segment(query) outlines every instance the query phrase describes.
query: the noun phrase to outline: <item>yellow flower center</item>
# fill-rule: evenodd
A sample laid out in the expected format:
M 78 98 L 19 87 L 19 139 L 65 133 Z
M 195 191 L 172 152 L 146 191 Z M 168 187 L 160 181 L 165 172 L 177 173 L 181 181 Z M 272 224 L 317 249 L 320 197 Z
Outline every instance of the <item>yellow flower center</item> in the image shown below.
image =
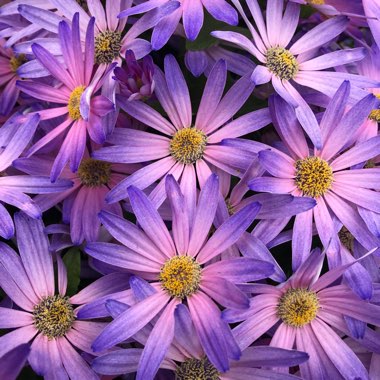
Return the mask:
M 325 0 L 308 0 L 308 3 L 312 5 L 323 5 L 325 4 Z
M 176 380 L 219 380 L 219 374 L 217 370 L 210 362 L 206 357 L 199 360 L 194 358 L 186 360 L 180 364 L 176 371 Z
M 78 171 L 78 175 L 82 184 L 88 187 L 96 187 L 106 185 L 109 181 L 111 174 L 111 165 L 110 163 L 90 158 L 86 158 L 88 159 L 83 159 L 79 167 Z
M 180 298 L 182 299 L 195 293 L 199 287 L 201 276 L 201 267 L 191 256 L 176 256 L 165 262 L 159 274 L 159 279 L 164 289 L 173 297 Z
M 292 53 L 288 50 L 281 47 L 275 47 L 267 50 L 266 57 L 266 65 L 269 70 L 278 77 L 283 80 L 289 80 L 295 77 L 298 72 L 299 68 L 298 62 Z
M 34 306 L 33 314 L 34 324 L 38 331 L 50 339 L 56 338 L 64 336 L 71 327 L 75 319 L 72 305 L 68 302 L 68 297 L 64 297 L 60 295 L 44 297 L 39 304 Z
M 333 179 L 333 173 L 332 169 L 326 161 L 318 157 L 313 156 L 300 160 L 298 160 L 295 165 L 296 169 L 296 174 L 295 181 L 298 189 L 302 191 L 304 195 L 312 197 L 318 197 L 324 194 L 331 186 Z
M 81 118 L 80 107 L 80 103 L 81 97 L 86 87 L 82 86 L 77 86 L 72 92 L 69 99 L 68 106 L 69 115 L 73 120 L 77 120 Z
M 319 307 L 319 301 L 315 292 L 300 288 L 294 289 L 290 288 L 280 299 L 277 309 L 277 314 L 279 318 L 281 318 L 284 323 L 290 326 L 298 328 L 307 324 L 314 320 L 317 315 Z
M 373 109 L 368 117 L 371 120 L 378 122 L 380 122 L 380 109 L 374 109 L 374 111 Z M 380 94 L 376 94 L 378 95 L 374 95 L 379 99 L 380 99 Z
M 95 60 L 97 64 L 107 64 L 112 63 L 114 59 L 118 57 L 120 52 L 121 46 L 121 33 L 116 31 L 111 31 L 107 30 L 99 34 L 95 39 Z
M 170 143 L 170 153 L 175 160 L 184 164 L 194 164 L 198 160 L 202 158 L 206 145 L 207 140 L 207 136 L 201 131 L 195 128 L 185 128 L 176 132 L 173 137 Z
M 17 56 L 13 56 L 10 60 L 10 64 L 12 72 L 16 72 L 19 67 L 26 62 L 27 62 L 26 56 L 23 54 L 21 54 Z

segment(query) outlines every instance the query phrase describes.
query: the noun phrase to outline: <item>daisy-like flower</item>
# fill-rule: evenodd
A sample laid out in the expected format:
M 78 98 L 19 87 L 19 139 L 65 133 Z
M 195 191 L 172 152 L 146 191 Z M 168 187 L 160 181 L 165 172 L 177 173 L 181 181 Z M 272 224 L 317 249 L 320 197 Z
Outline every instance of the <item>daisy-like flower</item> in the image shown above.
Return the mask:
M 308 196 L 316 199 L 317 205 L 312 209 L 296 216 L 293 231 L 293 269 L 298 268 L 308 255 L 311 246 L 313 218 L 320 238 L 324 246 L 328 247 L 330 239 L 336 234 L 332 219 L 336 217 L 367 250 L 378 245 L 378 240 L 368 229 L 358 210 L 359 207 L 380 213 L 380 194 L 374 190 L 379 189 L 380 177 L 379 169 L 349 169 L 353 166 L 376 156 L 380 153 L 380 136 L 373 137 L 352 147 L 352 137 L 378 103 L 377 98 L 370 94 L 345 113 L 350 89 L 350 82 L 344 82 L 328 105 L 320 123 L 324 149 L 311 151 L 292 108 L 278 96 L 273 98 L 275 126 L 288 151 L 284 153 L 276 149 L 264 150 L 259 153 L 259 161 L 271 176 L 256 178 L 249 182 L 249 186 L 252 190 L 279 194 L 288 193 L 298 196 Z
M 151 162 L 116 186 L 107 196 L 107 201 L 113 203 L 126 197 L 128 187 L 133 185 L 141 189 L 146 188 L 169 173 L 177 179 L 181 177 L 181 183 L 195 185 L 197 177 L 201 186 L 211 173 L 210 166 L 211 164 L 233 175 L 241 176 L 249 166 L 254 157 L 240 149 L 222 146 L 220 143 L 222 139 L 239 137 L 261 128 L 271 122 L 268 108 L 252 112 L 229 122 L 233 116 L 245 102 L 255 87 L 248 75 L 242 78 L 222 97 L 226 79 L 226 63 L 219 60 L 209 75 L 194 124 L 192 120 L 192 110 L 188 87 L 178 64 L 173 56 L 169 55 L 165 57 L 165 77 L 159 68 L 155 69 L 155 93 L 170 120 L 168 120 L 148 105 L 140 101 L 129 101 L 120 96 L 117 101 L 121 108 L 133 117 L 162 134 L 158 135 L 148 132 L 129 129 L 116 130 L 117 135 L 112 139 L 118 141 L 115 146 L 105 147 L 93 153 L 93 158 L 123 163 L 134 163 Z M 164 201 L 166 196 L 163 180 L 150 194 L 157 207 Z
M 151 43 L 154 50 L 159 50 L 164 46 L 175 31 L 182 17 L 183 26 L 186 36 L 190 40 L 196 39 L 203 25 L 204 17 L 203 5 L 212 17 L 231 25 L 237 25 L 238 21 L 238 15 L 235 9 L 225 0 L 179 0 L 180 6 L 171 14 L 165 17 L 155 26 L 153 30 Z M 144 13 L 153 9 L 161 7 L 165 4 L 169 4 L 172 0 L 148 0 L 129 9 L 122 11 L 118 17 L 121 18 L 133 15 Z
M 101 88 L 104 78 L 103 69 L 99 68 L 94 74 L 94 17 L 90 20 L 86 34 L 85 53 L 81 49 L 79 15 L 77 12 L 73 17 L 71 29 L 67 21 L 60 21 L 59 26 L 59 34 L 61 47 L 67 71 L 63 66 L 50 52 L 37 44 L 32 45 L 33 51 L 38 61 L 62 84 L 59 88 L 34 81 L 18 81 L 17 85 L 24 92 L 38 99 L 58 104 L 61 106 L 39 111 L 42 120 L 65 116 L 64 121 L 38 141 L 28 150 L 27 155 L 31 155 L 62 134 L 66 135 L 52 167 L 50 177 L 53 182 L 59 177 L 67 162 L 71 163 L 70 168 L 73 172 L 77 171 L 85 151 L 87 136 L 96 143 L 101 144 L 105 142 L 105 133 L 102 123 L 102 117 L 114 109 L 112 102 L 102 95 L 93 95 Z
M 0 243 L 0 286 L 20 309 L 13 309 L 0 307 L 0 328 L 14 330 L 0 337 L 0 360 L 6 360 L 7 354 L 16 347 L 32 341 L 31 350 L 28 356 L 28 361 L 35 372 L 48 378 L 67 379 L 99 379 L 76 349 L 93 354 L 90 345 L 92 341 L 104 327 L 104 323 L 78 320 L 73 304 L 81 304 L 107 294 L 107 290 L 114 291 L 120 290 L 120 285 L 112 288 L 106 285 L 111 279 L 106 276 L 70 298 L 66 296 L 67 278 L 65 267 L 61 259 L 57 256 L 58 272 L 58 292 L 55 292 L 55 280 L 53 262 L 43 224 L 40 220 L 29 219 L 25 214 L 19 213 L 15 217 L 17 240 L 20 256 L 12 249 L 4 243 Z M 125 281 L 126 275 L 117 274 L 118 279 L 112 276 L 112 281 Z
M 85 154 L 78 169 L 77 173 L 72 173 L 67 166 L 63 169 L 61 178 L 72 181 L 73 185 L 70 189 L 56 194 L 50 194 L 38 195 L 34 198 L 34 202 L 40 207 L 43 212 L 63 202 L 62 215 L 64 223 L 70 224 L 70 233 L 72 242 L 76 245 L 81 244 L 84 240 L 89 241 L 96 241 L 99 235 L 100 221 L 97 216 L 102 209 L 121 216 L 122 210 L 120 203 L 115 203 L 110 205 L 105 202 L 105 196 L 112 188 L 129 174 L 133 173 L 137 169 L 137 165 L 115 164 L 90 158 L 86 150 Z M 54 159 L 52 156 L 36 156 L 28 158 L 20 158 L 14 162 L 15 168 L 31 175 L 41 175 L 48 176 L 53 165 Z
M 159 315 L 156 323 L 149 336 L 139 363 L 138 379 L 151 379 L 158 369 L 174 337 L 174 311 L 177 305 L 183 303 L 187 304 L 202 346 L 211 363 L 222 373 L 229 369 L 229 358 L 239 360 L 240 353 L 228 327 L 220 317 L 220 310 L 215 303 L 235 309 L 246 309 L 248 300 L 235 284 L 265 278 L 273 273 L 273 266 L 267 262 L 246 258 L 238 258 L 220 261 L 207 265 L 210 261 L 237 241 L 251 223 L 261 206 L 257 203 L 251 204 L 234 215 L 218 228 L 212 236 L 207 238 L 215 216 L 219 195 L 219 186 L 217 177 L 213 174 L 209 178 L 201 191 L 196 206 L 186 199 L 172 176 L 166 177 L 167 190 L 173 213 L 173 230 L 171 235 L 154 206 L 143 192 L 134 187 L 129 188 L 129 196 L 132 208 L 142 230 L 126 220 L 111 214 L 103 212 L 99 216 L 106 229 L 125 246 L 109 243 L 89 243 L 85 250 L 92 257 L 128 271 L 138 273 L 140 277 L 151 281 L 154 291 L 145 299 L 137 303 L 122 313 L 110 323 L 93 343 L 94 350 L 99 351 L 111 347 L 131 337 L 149 323 L 155 316 Z M 78 314 L 86 313 L 86 306 Z
M 16 82 L 19 77 L 17 72 L 19 67 L 26 61 L 25 55 L 21 54 L 15 54 L 11 48 L 5 48 L 5 40 L 0 39 L 0 86 L 1 90 L 0 99 L 0 114 L 5 116 L 10 114 L 12 110 L 16 103 L 19 96 L 19 90 L 16 86 Z
M 295 366 L 306 361 L 309 357 L 306 353 L 272 347 L 258 346 L 248 348 L 243 351 L 240 360 L 231 362 L 231 370 L 221 374 L 211 363 L 205 355 L 199 340 L 188 309 L 185 305 L 181 304 L 176 307 L 175 313 L 175 337 L 166 357 L 159 368 L 169 369 L 175 373 L 175 378 L 179 380 L 225 380 L 258 379 L 286 380 L 299 379 L 298 377 L 275 372 L 268 368 L 259 367 L 286 367 Z M 143 349 L 136 348 L 115 351 L 94 359 L 91 364 L 92 368 L 98 373 L 108 375 L 117 375 L 136 372 L 138 364 Z M 124 306 L 119 303 L 117 306 L 119 310 Z
M 38 205 L 25 193 L 40 194 L 52 193 L 65 191 L 72 186 L 72 182 L 68 180 L 59 180 L 53 185 L 47 176 L 12 175 L 12 162 L 20 156 L 32 138 L 37 127 L 39 120 L 38 114 L 26 116 L 26 120 L 21 123 L 22 115 L 16 114 L 7 120 L 0 130 L 0 232 L 0 236 L 9 239 L 14 235 L 14 225 L 10 215 L 3 203 L 9 204 L 22 210 L 30 216 L 34 218 L 41 218 L 41 211 Z
M 301 375 L 303 379 L 368 379 L 368 373 L 359 359 L 351 349 L 345 343 L 333 328 L 351 337 L 372 351 L 379 351 L 380 335 L 366 325 L 364 337 L 358 338 L 351 333 L 346 321 L 347 317 L 355 318 L 359 321 L 377 326 L 380 326 L 380 307 L 360 299 L 348 286 L 336 283 L 350 264 L 332 270 L 319 277 L 325 255 L 315 249 L 288 281 L 278 286 L 259 284 L 248 285 L 246 290 L 256 295 L 251 300 L 251 305 L 248 311 L 241 312 L 234 310 L 228 310 L 224 312 L 224 319 L 230 322 L 244 321 L 233 330 L 234 336 L 242 349 L 248 346 L 271 328 L 278 325 L 269 345 L 284 348 L 294 348 L 308 353 L 310 357 L 307 362 L 300 364 Z
M 342 16 L 330 19 L 322 23 L 305 34 L 294 43 L 290 43 L 293 37 L 299 21 L 299 5 L 289 2 L 284 10 L 284 1 L 272 0 L 267 1 L 266 23 L 265 23 L 257 0 L 247 0 L 248 6 L 255 22 L 257 29 L 249 22 L 239 2 L 235 0 L 233 2 L 243 17 L 252 35 L 252 41 L 241 34 L 235 32 L 221 31 L 212 32 L 212 35 L 223 40 L 231 42 L 248 52 L 258 59 L 261 64 L 257 66 L 252 75 L 252 79 L 257 85 L 271 82 L 276 92 L 295 108 L 297 116 L 302 126 L 318 150 L 322 148 L 322 136 L 316 119 L 310 107 L 296 88 L 293 83 L 314 89 L 328 96 L 332 97 L 344 80 L 350 80 L 352 85 L 351 100 L 358 101 L 367 94 L 362 88 L 378 87 L 380 82 L 361 76 L 342 72 L 328 71 L 323 70 L 363 59 L 365 55 L 365 48 L 340 50 L 317 56 L 318 48 L 330 41 L 344 31 L 349 22 L 346 16 Z

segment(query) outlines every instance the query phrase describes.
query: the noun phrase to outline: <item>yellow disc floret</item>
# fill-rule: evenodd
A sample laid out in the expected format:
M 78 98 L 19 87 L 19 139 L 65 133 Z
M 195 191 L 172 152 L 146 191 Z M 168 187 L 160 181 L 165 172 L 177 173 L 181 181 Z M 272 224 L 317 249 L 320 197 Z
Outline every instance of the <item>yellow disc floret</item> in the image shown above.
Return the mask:
M 105 185 L 109 182 L 111 174 L 111 165 L 110 163 L 90 158 L 86 158 L 88 159 L 83 159 L 79 167 L 78 171 L 78 175 L 82 184 L 88 187 L 96 187 L 100 186 Z
M 184 164 L 194 164 L 198 160 L 202 158 L 206 146 L 207 138 L 205 134 L 201 131 L 195 128 L 185 128 L 176 132 L 173 137 L 170 143 L 170 153 L 175 160 Z
M 180 298 L 182 299 L 193 294 L 198 290 L 201 277 L 201 267 L 191 256 L 174 256 L 164 264 L 160 271 L 159 278 L 163 288 L 173 297 Z
M 27 62 L 26 56 L 23 54 L 21 54 L 17 56 L 13 56 L 10 60 L 10 64 L 12 72 L 16 72 L 19 67 L 26 62 Z
M 288 50 L 284 48 L 280 47 L 275 47 L 267 50 L 266 57 L 266 66 L 272 73 L 278 77 L 283 80 L 288 80 L 293 79 L 298 72 L 299 68 L 298 62 L 292 53 Z
M 110 31 L 108 30 L 103 32 L 96 36 L 95 41 L 95 60 L 97 64 L 107 64 L 112 63 L 114 59 L 116 59 L 119 55 L 121 47 L 121 33 L 116 31 Z
M 310 323 L 316 317 L 319 307 L 319 301 L 316 293 L 302 288 L 298 288 L 296 289 L 290 288 L 281 296 L 277 309 L 277 314 L 279 318 L 281 318 L 284 323 L 290 326 L 298 328 Z
M 308 0 L 308 3 L 312 5 L 323 5 L 325 4 L 325 0 Z
M 52 339 L 64 336 L 71 327 L 75 319 L 73 308 L 68 299 L 69 298 L 59 295 L 44 297 L 39 304 L 34 307 L 33 313 L 34 325 L 39 332 L 51 339 Z
M 318 197 L 323 195 L 331 186 L 333 179 L 333 173 L 332 169 L 326 161 L 315 156 L 296 161 L 296 174 L 295 181 L 298 189 L 302 191 L 304 195 L 312 197 Z
M 80 103 L 81 97 L 86 87 L 82 86 L 77 86 L 72 92 L 69 99 L 68 106 L 69 115 L 73 120 L 77 120 L 81 118 L 80 107 Z
M 217 370 L 210 362 L 206 357 L 199 360 L 194 358 L 186 360 L 179 365 L 176 371 L 176 380 L 220 380 L 219 374 Z

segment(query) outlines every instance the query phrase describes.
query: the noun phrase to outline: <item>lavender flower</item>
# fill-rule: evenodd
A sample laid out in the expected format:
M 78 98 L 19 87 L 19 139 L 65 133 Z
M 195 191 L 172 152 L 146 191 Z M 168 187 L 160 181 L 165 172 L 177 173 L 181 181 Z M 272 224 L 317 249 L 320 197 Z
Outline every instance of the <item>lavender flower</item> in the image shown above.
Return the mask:
M 41 64 L 62 84 L 59 88 L 32 81 L 18 81 L 17 85 L 24 92 L 38 99 L 60 104 L 62 106 L 39 111 L 42 120 L 65 116 L 65 120 L 42 138 L 28 150 L 27 155 L 31 155 L 65 132 L 66 136 L 52 167 L 50 177 L 53 182 L 58 178 L 67 162 L 71 163 L 70 168 L 73 172 L 77 171 L 84 154 L 87 137 L 87 132 L 92 141 L 102 145 L 106 137 L 101 118 L 114 109 L 113 104 L 103 95 L 93 96 L 101 87 L 104 79 L 102 75 L 104 70 L 100 68 L 93 74 L 94 62 L 94 17 L 90 21 L 87 29 L 85 51 L 83 55 L 80 39 L 80 32 L 79 15 L 77 12 L 73 17 L 71 29 L 66 20 L 59 23 L 59 32 L 61 47 L 68 71 L 62 65 L 49 51 L 37 44 L 33 44 L 33 52 Z
M 216 176 L 212 175 L 207 181 L 200 193 L 197 205 L 188 202 L 172 176 L 166 177 L 167 190 L 173 213 L 173 239 L 153 205 L 141 191 L 134 187 L 128 189 L 131 204 L 142 230 L 131 223 L 111 214 L 103 212 L 99 215 L 102 222 L 108 230 L 124 246 L 108 243 L 89 243 L 85 250 L 89 255 L 107 263 L 137 273 L 143 278 L 150 280 L 154 290 L 149 297 L 135 304 L 121 314 L 107 326 L 93 344 L 94 350 L 99 351 L 113 346 L 134 335 L 161 312 L 156 324 L 151 332 L 139 363 L 138 379 L 151 379 L 158 369 L 174 337 L 174 310 L 179 303 L 187 303 L 194 324 L 202 346 L 210 361 L 219 371 L 229 370 L 228 358 L 239 359 L 240 354 L 228 328 L 220 318 L 220 311 L 213 300 L 224 306 L 241 309 L 246 308 L 248 300 L 235 284 L 267 277 L 273 273 L 273 266 L 263 261 L 246 258 L 224 260 L 203 266 L 219 254 L 236 242 L 250 224 L 259 210 L 261 205 L 254 203 L 249 205 L 231 217 L 208 239 L 207 237 L 214 218 L 219 196 L 219 184 Z M 84 307 L 80 313 L 82 317 L 89 314 Z
M 153 78 L 154 70 L 154 66 L 152 58 L 149 56 L 144 57 L 143 62 L 139 62 L 138 63 L 132 50 L 127 50 L 125 54 L 125 64 L 121 67 L 116 67 L 114 71 L 115 77 L 114 79 L 120 84 L 120 93 L 129 100 L 145 100 L 151 97 L 154 91 L 155 83 Z
M 188 88 L 181 71 L 173 56 L 168 55 L 165 59 L 165 77 L 158 67 L 155 71 L 155 93 L 170 120 L 163 117 L 151 107 L 140 101 L 128 101 L 122 96 L 118 97 L 118 103 L 123 110 L 148 126 L 164 135 L 129 129 L 118 129 L 112 139 L 118 145 L 104 148 L 94 152 L 93 158 L 122 163 L 134 163 L 151 162 L 119 184 L 107 195 L 107 201 L 113 203 L 126 197 L 128 187 L 133 185 L 141 189 L 146 188 L 169 173 L 177 179 L 181 177 L 181 183 L 190 189 L 198 178 L 201 186 L 211 173 L 212 165 L 234 175 L 241 176 L 249 166 L 254 157 L 239 149 L 222 146 L 220 142 L 226 138 L 235 138 L 257 130 L 270 123 L 268 108 L 249 113 L 228 123 L 231 118 L 241 107 L 249 96 L 254 86 L 248 75 L 242 78 L 222 97 L 226 79 L 226 65 L 224 61 L 218 61 L 208 78 L 195 121 L 192 123 L 192 110 Z M 150 194 L 156 206 L 160 206 L 165 199 L 164 180 Z
M 380 322 L 380 307 L 364 301 L 355 295 L 352 290 L 345 285 L 339 284 L 331 285 L 341 277 L 350 264 L 333 269 L 319 277 L 325 255 L 316 249 L 298 269 L 287 282 L 276 287 L 264 284 L 246 285 L 245 290 L 256 295 L 251 299 L 250 310 L 242 312 L 234 310 L 228 310 L 224 312 L 224 319 L 229 322 L 244 321 L 232 331 L 242 350 L 247 347 L 259 337 L 280 322 L 271 340 L 270 346 L 285 348 L 294 348 L 307 352 L 310 357 L 307 362 L 300 364 L 301 377 L 306 379 L 339 378 L 357 378 L 368 379 L 368 372 L 355 354 L 332 328 L 336 329 L 346 335 L 350 336 L 368 349 L 379 351 L 380 338 L 378 333 L 366 325 L 364 337 L 358 338 L 351 333 L 345 318 L 349 316 L 363 322 L 378 326 Z
M 299 19 L 299 4 L 288 2 L 283 15 L 284 1 L 272 0 L 267 1 L 266 26 L 260 9 L 257 0 L 248 0 L 247 2 L 257 27 L 257 31 L 248 20 L 239 2 L 232 0 L 243 17 L 252 35 L 253 41 L 236 32 L 218 31 L 212 32 L 213 36 L 232 43 L 247 51 L 259 60 L 262 64 L 257 66 L 252 75 L 252 79 L 257 85 L 271 82 L 276 92 L 295 108 L 298 119 L 317 149 L 322 149 L 322 136 L 316 119 L 309 106 L 292 83 L 293 81 L 302 86 L 309 87 L 332 97 L 344 80 L 350 80 L 352 87 L 351 99 L 357 101 L 367 94 L 362 88 L 379 87 L 379 82 L 365 77 L 352 74 L 321 70 L 361 60 L 365 55 L 365 49 L 361 48 L 335 51 L 321 56 L 316 56 L 317 48 L 330 41 L 344 31 L 348 23 L 348 19 L 343 16 L 330 19 L 317 26 L 288 47 L 295 32 Z

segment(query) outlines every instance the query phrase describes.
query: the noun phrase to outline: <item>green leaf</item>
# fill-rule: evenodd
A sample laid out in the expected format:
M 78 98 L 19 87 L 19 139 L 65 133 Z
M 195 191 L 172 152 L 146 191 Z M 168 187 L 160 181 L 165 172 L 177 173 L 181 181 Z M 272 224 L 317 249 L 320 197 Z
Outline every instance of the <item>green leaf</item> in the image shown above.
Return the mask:
M 80 254 L 80 250 L 76 248 L 71 248 L 63 257 L 63 261 L 66 267 L 67 271 L 67 284 L 68 282 L 67 288 L 66 295 L 71 296 L 77 293 L 78 288 L 80 280 L 80 267 L 81 261 Z

